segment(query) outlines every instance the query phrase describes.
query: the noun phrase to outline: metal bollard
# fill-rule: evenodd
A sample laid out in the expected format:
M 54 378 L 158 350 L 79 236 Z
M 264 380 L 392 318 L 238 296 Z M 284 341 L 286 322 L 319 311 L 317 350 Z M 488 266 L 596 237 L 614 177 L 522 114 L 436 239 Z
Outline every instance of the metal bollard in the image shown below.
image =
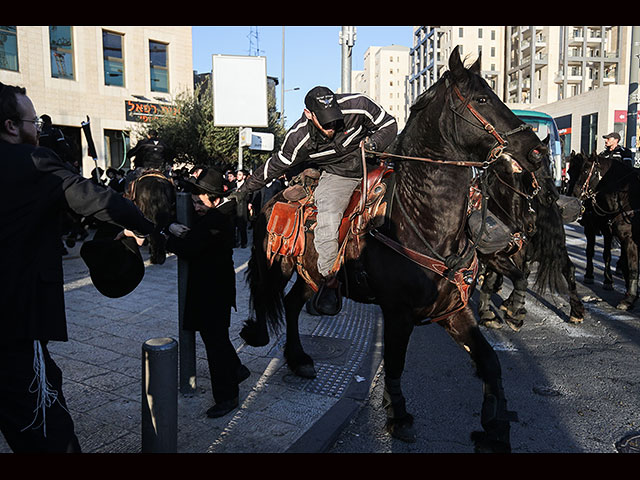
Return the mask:
M 180 347 L 179 351 L 180 367 L 179 371 L 180 379 L 180 392 L 184 394 L 191 394 L 195 392 L 197 386 L 196 375 L 195 336 L 195 332 L 191 331 L 187 331 L 183 329 L 183 320 L 185 303 L 188 268 L 186 260 L 178 259 L 178 274 L 179 340 Z M 191 226 L 191 214 L 193 207 L 190 193 L 178 192 L 176 202 L 176 211 L 177 221 L 187 226 Z
M 142 432 L 142 453 L 177 453 L 177 412 L 178 408 L 177 393 L 177 359 L 178 343 L 172 338 L 154 338 L 146 341 L 142 347 Z

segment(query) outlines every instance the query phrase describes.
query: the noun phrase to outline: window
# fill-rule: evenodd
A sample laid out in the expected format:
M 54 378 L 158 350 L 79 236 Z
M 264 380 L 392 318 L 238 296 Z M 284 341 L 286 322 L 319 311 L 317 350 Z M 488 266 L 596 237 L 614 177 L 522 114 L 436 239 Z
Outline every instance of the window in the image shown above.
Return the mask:
M 18 71 L 17 39 L 16 26 L 0 26 L 0 69 Z
M 124 86 L 124 68 L 123 45 L 123 35 L 106 31 L 103 31 L 103 51 L 104 65 L 105 85 L 120 86 Z
M 74 79 L 73 43 L 72 36 L 72 27 L 68 26 L 49 26 L 50 59 L 51 63 L 51 74 L 53 78 Z
M 581 138 L 580 145 L 581 151 L 587 154 L 590 154 L 596 151 L 597 132 L 598 116 L 598 112 L 591 114 L 582 116 L 581 121 Z
M 162 92 L 168 92 L 168 68 L 167 55 L 168 45 L 160 42 L 150 41 L 149 44 L 150 71 L 151 85 L 151 91 Z

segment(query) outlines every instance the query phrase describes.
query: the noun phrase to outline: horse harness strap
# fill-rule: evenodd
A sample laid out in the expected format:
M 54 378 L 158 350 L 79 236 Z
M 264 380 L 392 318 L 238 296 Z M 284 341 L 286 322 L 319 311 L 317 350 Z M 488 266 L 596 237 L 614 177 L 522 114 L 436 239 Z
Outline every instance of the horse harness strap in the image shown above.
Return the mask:
M 453 315 L 467 306 L 470 296 L 470 289 L 478 272 L 478 258 L 474 248 L 470 249 L 473 253 L 471 263 L 466 267 L 462 267 L 456 270 L 449 268 L 443 260 L 433 258 L 402 245 L 384 234 L 377 230 L 373 230 L 368 232 L 379 241 L 417 264 L 434 272 L 446 279 L 457 287 L 461 298 L 461 305 L 453 310 L 429 319 L 422 324 L 426 324 L 440 321 Z

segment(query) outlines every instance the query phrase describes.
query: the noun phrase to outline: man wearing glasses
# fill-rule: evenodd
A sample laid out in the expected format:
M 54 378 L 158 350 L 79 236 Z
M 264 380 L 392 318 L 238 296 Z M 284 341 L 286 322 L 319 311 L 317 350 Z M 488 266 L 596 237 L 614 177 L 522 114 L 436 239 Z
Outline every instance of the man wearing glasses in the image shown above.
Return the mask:
M 315 193 L 315 201 L 317 209 L 317 225 L 314 232 L 314 244 L 318 254 L 318 269 L 324 279 L 313 305 L 321 314 L 336 315 L 341 309 L 340 285 L 332 268 L 338 256 L 338 229 L 354 189 L 362 182 L 363 170 L 360 147 L 363 142 L 367 150 L 384 151 L 397 136 L 397 121 L 380 106 L 363 94 L 353 93 L 334 94 L 328 87 L 318 86 L 310 90 L 305 97 L 305 108 L 301 117 L 289 130 L 279 151 L 253 172 L 238 191 L 239 195 L 247 194 L 257 190 L 270 181 L 280 176 L 287 170 L 305 164 L 316 166 L 322 172 Z
M 154 225 L 143 216 L 134 204 L 111 189 L 102 188 L 76 173 L 68 163 L 63 161 L 50 149 L 38 146 L 39 129 L 42 124 L 25 89 L 0 83 L 0 158 L 4 169 L 0 179 L 0 250 L 2 256 L 0 271 L 0 429 L 14 453 L 79 452 L 80 448 L 62 391 L 62 373 L 49 354 L 47 347 L 48 341 L 68 341 L 64 300 L 64 285 L 60 239 L 60 215 L 68 208 L 83 216 L 93 216 L 98 220 L 115 224 L 125 228 L 124 235 L 137 239 L 138 246 L 144 241 L 140 237 L 153 231 Z

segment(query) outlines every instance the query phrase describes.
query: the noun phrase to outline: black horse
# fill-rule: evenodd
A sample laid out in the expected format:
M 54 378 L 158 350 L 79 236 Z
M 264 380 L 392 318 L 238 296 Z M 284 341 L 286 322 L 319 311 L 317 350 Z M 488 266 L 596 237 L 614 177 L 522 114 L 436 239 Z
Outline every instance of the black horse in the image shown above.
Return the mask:
M 604 264 L 603 277 L 603 289 L 608 290 L 613 290 L 613 276 L 611 267 L 613 235 L 610 225 L 605 215 L 599 214 L 593 208 L 592 198 L 586 195 L 587 191 L 582 192 L 582 189 L 575 190 L 575 187 L 582 172 L 585 166 L 585 154 L 572 152 L 569 162 L 569 170 L 568 168 L 569 180 L 567 187 L 568 193 L 582 199 L 583 213 L 579 221 L 583 228 L 586 239 L 586 266 L 583 281 L 586 284 L 594 284 L 594 265 L 593 261 L 595 253 L 596 240 L 597 236 L 602 235 L 603 239 L 603 246 L 602 255 Z
M 477 260 L 474 246 L 465 234 L 472 166 L 486 167 L 504 151 L 511 152 L 528 171 L 538 169 L 545 148 L 534 133 L 504 105 L 481 77 L 479 60 L 469 69 L 465 68 L 455 48 L 449 60 L 449 71 L 414 103 L 407 125 L 385 155 L 395 161 L 393 181 L 386 184 L 393 192 L 386 225 L 361 236 L 349 238 L 341 274 L 349 298 L 359 302 L 380 305 L 384 318 L 385 407 L 387 412 L 387 432 L 403 441 L 415 441 L 412 415 L 406 410 L 401 381 L 409 338 L 415 325 L 437 322 L 469 353 L 483 383 L 484 399 L 480 422 L 485 432 L 476 432 L 473 437 L 477 451 L 510 451 L 510 418 L 502 385 L 500 364 L 496 353 L 484 337 L 467 302 L 475 283 Z M 271 266 L 266 259 L 266 223 L 275 202 L 284 200 L 280 193 L 266 205 L 254 224 L 254 241 L 248 276 L 251 292 L 251 306 L 255 317 L 246 322 L 241 335 L 250 346 L 268 344 L 269 328 L 276 332 L 284 317 L 286 325 L 285 358 L 290 369 L 298 375 L 313 378 L 316 374 L 312 359 L 303 351 L 298 330 L 299 313 L 313 293 L 312 283 L 319 281 L 311 228 L 306 230 L 307 249 L 298 257 L 276 256 Z M 285 297 L 284 288 L 296 270 L 299 274 Z
M 569 293 L 570 312 L 569 323 L 581 323 L 584 318 L 584 307 L 577 292 L 574 266 L 567 252 L 563 213 L 558 202 L 560 197 L 547 162 L 534 172 L 514 172 L 507 163 L 502 172 L 497 170 L 498 165 L 487 170 L 488 179 L 487 186 L 489 200 L 487 208 L 508 225 L 514 238 L 505 248 L 489 254 L 480 252 L 480 260 L 485 267 L 483 281 L 480 288 L 478 307 L 481 324 L 491 328 L 500 328 L 501 324 L 490 307 L 490 297 L 499 290 L 505 275 L 513 282 L 513 291 L 500 307 L 504 312 L 504 319 L 508 326 L 518 332 L 522 326 L 526 315 L 525 301 L 529 277 L 533 264 L 537 264 L 535 285 L 537 292 L 541 294 L 547 291 L 560 294 Z
M 132 180 L 127 187 L 126 196 L 135 203 L 144 215 L 155 224 L 155 229 L 149 236 L 149 243 L 150 263 L 162 265 L 166 259 L 166 239 L 160 232 L 176 219 L 176 189 L 172 181 L 165 177 L 160 171 L 149 170 Z
M 626 292 L 624 297 L 615 308 L 622 310 L 628 310 L 632 308 L 638 296 L 638 245 L 640 241 L 640 183 L 637 171 L 632 167 L 610 158 L 593 154 L 589 157 L 583 156 L 582 166 L 574 181 L 570 180 L 571 193 L 586 203 L 593 213 L 591 217 L 592 225 L 600 226 L 603 235 L 608 234 L 607 227 L 609 227 L 611 235 L 619 241 L 621 249 L 620 261 L 625 281 Z M 605 264 L 611 264 L 610 242 L 605 236 Z M 577 159 L 575 168 L 577 170 Z M 610 271 L 606 274 L 610 276 Z

